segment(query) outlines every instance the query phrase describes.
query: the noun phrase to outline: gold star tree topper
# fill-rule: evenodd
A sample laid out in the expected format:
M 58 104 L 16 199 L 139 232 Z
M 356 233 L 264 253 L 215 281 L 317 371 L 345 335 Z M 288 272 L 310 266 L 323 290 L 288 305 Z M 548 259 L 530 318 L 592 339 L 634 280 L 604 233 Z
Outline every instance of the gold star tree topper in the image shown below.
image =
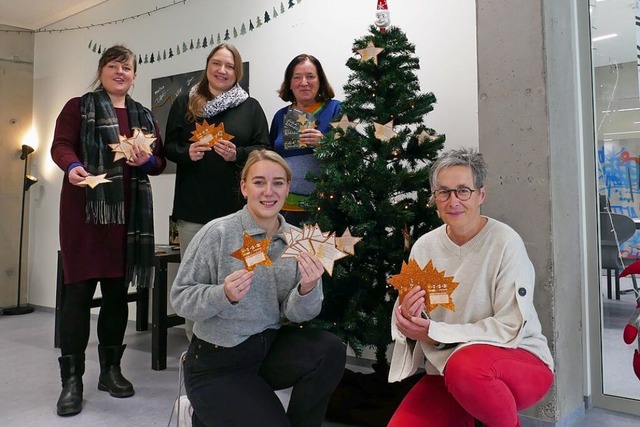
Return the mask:
M 233 135 L 226 133 L 224 126 L 222 122 L 217 126 L 213 124 L 209 125 L 205 119 L 201 124 L 196 122 L 196 129 L 192 133 L 192 137 L 188 140 L 195 142 L 209 143 L 209 146 L 213 146 L 221 140 L 225 140 L 229 141 L 235 137 Z
M 243 261 L 246 270 L 251 271 L 259 265 L 271 266 L 272 263 L 267 253 L 268 248 L 272 238 L 266 238 L 262 240 L 257 240 L 255 239 L 245 231 L 243 234 L 243 246 L 230 254 L 234 257 Z
M 437 307 L 441 306 L 448 310 L 455 311 L 455 305 L 452 298 L 452 294 L 459 284 L 453 281 L 453 276 L 445 276 L 444 271 L 440 272 L 435 269 L 431 260 L 427 264 L 422 270 L 415 260 L 411 259 L 408 263 L 403 263 L 400 274 L 392 276 L 387 282 L 393 286 L 399 291 L 400 302 L 414 286 L 418 286 L 426 291 L 425 304 L 428 314 Z
M 129 162 L 132 158 L 133 147 L 137 145 L 141 150 L 151 155 L 153 154 L 152 146 L 153 142 L 157 139 L 153 134 L 149 133 L 145 134 L 140 128 L 132 128 L 132 137 L 129 138 L 123 135 L 119 135 L 119 142 L 114 144 L 108 144 L 114 153 L 114 162 L 124 159 Z
M 370 40 L 365 48 L 356 50 L 361 56 L 360 61 L 362 62 L 366 61 L 371 60 L 377 65 L 378 64 L 378 60 L 377 56 L 385 49 L 377 47 L 372 43 L 374 42 Z

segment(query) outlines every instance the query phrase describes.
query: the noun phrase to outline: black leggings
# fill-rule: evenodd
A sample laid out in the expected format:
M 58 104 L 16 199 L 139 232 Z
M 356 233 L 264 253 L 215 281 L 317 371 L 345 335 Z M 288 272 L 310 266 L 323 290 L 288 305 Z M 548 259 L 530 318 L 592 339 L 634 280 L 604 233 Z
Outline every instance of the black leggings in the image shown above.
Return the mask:
M 65 293 L 60 322 L 60 329 L 61 335 L 60 339 L 62 355 L 79 354 L 84 353 L 88 343 L 90 332 L 90 314 L 91 304 L 98 281 L 100 282 L 102 297 L 102 303 L 99 313 L 97 331 L 99 343 L 104 346 L 117 346 L 122 344 L 128 319 L 128 309 L 127 296 L 128 288 L 124 282 L 124 278 L 110 278 L 106 279 L 94 279 L 72 284 L 65 284 Z

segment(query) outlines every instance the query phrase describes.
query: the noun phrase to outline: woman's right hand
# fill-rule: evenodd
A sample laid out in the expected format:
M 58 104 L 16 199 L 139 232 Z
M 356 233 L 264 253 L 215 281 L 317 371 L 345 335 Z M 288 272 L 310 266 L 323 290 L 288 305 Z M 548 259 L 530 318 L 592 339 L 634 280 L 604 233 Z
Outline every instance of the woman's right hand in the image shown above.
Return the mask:
M 400 311 L 405 318 L 409 319 L 412 317 L 420 317 L 421 313 L 425 306 L 425 300 L 426 292 L 419 286 L 413 286 L 407 293 L 404 297 L 400 305 Z
M 224 283 L 224 292 L 228 299 L 233 303 L 237 303 L 246 296 L 250 288 L 251 282 L 254 274 L 253 271 L 248 271 L 243 269 L 235 271 L 227 276 Z
M 189 147 L 188 151 L 190 159 L 195 162 L 203 159 L 205 152 L 211 151 L 211 148 L 208 143 L 204 142 L 193 142 Z
M 79 184 L 87 177 L 91 175 L 85 170 L 83 166 L 78 166 L 70 170 L 68 174 L 68 179 L 71 184 L 77 186 L 83 186 Z

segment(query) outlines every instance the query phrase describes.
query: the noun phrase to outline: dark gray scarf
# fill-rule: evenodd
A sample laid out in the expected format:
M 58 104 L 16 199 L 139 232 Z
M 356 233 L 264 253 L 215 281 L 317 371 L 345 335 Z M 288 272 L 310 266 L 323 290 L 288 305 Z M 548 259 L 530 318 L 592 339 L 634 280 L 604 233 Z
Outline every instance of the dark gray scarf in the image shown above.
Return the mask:
M 131 167 L 131 181 L 130 202 L 128 219 L 125 219 L 123 169 L 124 160 L 113 162 L 114 154 L 108 144 L 119 142 L 119 127 L 115 109 L 107 93 L 101 88 L 93 92 L 86 93 L 81 99 L 81 114 L 82 120 L 80 133 L 84 158 L 84 168 L 93 175 L 106 174 L 111 183 L 99 185 L 92 189 L 86 185 L 86 223 L 110 225 L 127 223 L 127 256 L 126 281 L 137 287 L 147 287 L 152 283 L 154 276 L 154 247 L 152 193 L 148 177 L 139 167 Z M 130 128 L 139 127 L 146 133 L 156 133 L 155 122 L 150 111 L 127 96 L 125 103 L 129 118 Z

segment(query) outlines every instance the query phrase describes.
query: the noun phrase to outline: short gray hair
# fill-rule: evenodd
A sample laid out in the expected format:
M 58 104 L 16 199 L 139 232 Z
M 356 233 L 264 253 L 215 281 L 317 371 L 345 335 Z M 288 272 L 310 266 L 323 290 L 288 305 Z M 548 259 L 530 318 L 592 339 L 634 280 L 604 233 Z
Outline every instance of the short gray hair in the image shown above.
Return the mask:
M 430 182 L 432 194 L 437 188 L 437 175 L 444 169 L 456 166 L 466 166 L 471 169 L 475 188 L 479 189 L 485 186 L 487 171 L 487 167 L 482 154 L 478 152 L 475 148 L 464 147 L 455 149 L 442 153 L 436 161 L 432 164 L 430 174 Z

